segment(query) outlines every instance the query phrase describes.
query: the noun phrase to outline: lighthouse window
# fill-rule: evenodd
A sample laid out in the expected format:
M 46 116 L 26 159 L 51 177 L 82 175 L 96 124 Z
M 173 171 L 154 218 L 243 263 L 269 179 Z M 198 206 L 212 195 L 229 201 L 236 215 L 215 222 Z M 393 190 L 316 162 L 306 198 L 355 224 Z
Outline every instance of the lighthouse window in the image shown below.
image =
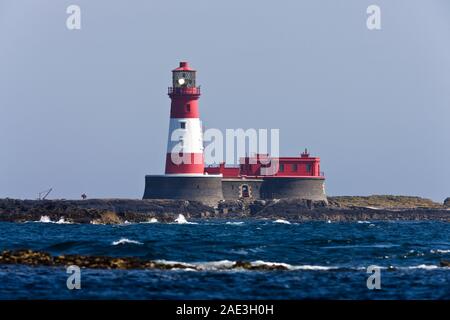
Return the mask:
M 187 104 L 186 107 L 186 111 L 188 112 L 192 111 L 191 110 L 190 104 Z
M 180 128 L 182 129 L 186 129 L 186 122 L 180 122 Z
M 296 172 L 298 168 L 297 169 L 297 164 L 292 164 L 291 167 L 292 171 L 295 172 Z
M 284 164 L 280 164 L 279 166 L 279 170 L 280 172 L 284 172 Z
M 311 171 L 311 164 L 307 164 L 306 167 L 306 171 L 309 172 Z

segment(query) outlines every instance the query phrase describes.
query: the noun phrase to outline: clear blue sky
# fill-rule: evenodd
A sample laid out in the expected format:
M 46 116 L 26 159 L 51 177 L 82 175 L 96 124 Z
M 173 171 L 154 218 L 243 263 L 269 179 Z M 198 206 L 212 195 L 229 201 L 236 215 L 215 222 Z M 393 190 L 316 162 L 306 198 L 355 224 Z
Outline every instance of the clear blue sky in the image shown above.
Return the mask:
M 166 94 L 170 81 L 170 71 L 181 60 L 188 60 L 198 71 L 198 83 L 202 85 L 201 110 L 204 126 L 212 128 L 280 128 L 281 155 L 297 155 L 306 147 L 322 159 L 322 169 L 327 175 L 327 192 L 331 195 L 401 194 L 424 196 L 441 202 L 450 192 L 450 0 L 426 0 L 268 1 L 208 0 L 176 1 L 0 0 L 0 197 L 35 198 L 40 191 L 53 186 L 52 198 L 78 198 L 83 191 L 90 197 L 124 197 L 139 198 L 143 195 L 145 174 L 163 173 L 170 102 Z M 75 3 L 82 8 L 82 30 L 70 32 L 66 27 L 66 7 Z M 366 27 L 366 7 L 374 3 L 381 7 L 382 31 L 369 31 Z

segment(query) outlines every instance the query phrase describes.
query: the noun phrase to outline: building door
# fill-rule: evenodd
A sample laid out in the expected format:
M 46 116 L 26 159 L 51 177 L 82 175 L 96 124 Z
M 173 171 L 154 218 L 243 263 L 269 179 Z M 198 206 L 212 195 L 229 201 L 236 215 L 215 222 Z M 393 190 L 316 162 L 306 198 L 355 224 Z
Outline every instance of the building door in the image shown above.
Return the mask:
M 245 184 L 241 186 L 241 193 L 243 198 L 248 198 L 250 195 L 250 190 L 248 185 Z

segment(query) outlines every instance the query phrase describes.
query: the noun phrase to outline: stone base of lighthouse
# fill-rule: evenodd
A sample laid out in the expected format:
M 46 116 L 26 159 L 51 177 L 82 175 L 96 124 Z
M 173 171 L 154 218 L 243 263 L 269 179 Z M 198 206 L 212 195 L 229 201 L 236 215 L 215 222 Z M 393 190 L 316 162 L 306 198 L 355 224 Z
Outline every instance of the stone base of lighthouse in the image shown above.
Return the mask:
M 234 200 L 241 199 L 245 197 L 254 200 L 262 199 L 266 200 L 275 199 L 302 199 L 316 201 L 327 201 L 325 190 L 325 178 L 296 177 L 292 178 L 282 177 L 267 177 L 263 178 L 246 178 L 248 179 L 224 178 L 222 181 L 222 189 L 225 200 Z M 246 191 L 245 196 L 243 192 L 244 188 Z
M 208 205 L 217 205 L 218 201 L 223 200 L 222 183 L 222 175 L 147 175 L 145 178 L 145 189 L 143 199 L 181 199 L 201 202 Z

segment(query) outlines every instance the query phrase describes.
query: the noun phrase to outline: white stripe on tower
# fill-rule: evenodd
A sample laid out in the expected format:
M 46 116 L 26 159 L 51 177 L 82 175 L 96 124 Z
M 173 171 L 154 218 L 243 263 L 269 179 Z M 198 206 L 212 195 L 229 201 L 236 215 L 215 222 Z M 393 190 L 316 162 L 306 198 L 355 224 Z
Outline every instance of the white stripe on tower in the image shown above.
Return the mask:
M 181 152 L 186 153 L 203 153 L 203 139 L 201 123 L 200 119 L 196 118 L 170 118 L 169 133 L 167 148 L 167 153 L 177 153 Z

